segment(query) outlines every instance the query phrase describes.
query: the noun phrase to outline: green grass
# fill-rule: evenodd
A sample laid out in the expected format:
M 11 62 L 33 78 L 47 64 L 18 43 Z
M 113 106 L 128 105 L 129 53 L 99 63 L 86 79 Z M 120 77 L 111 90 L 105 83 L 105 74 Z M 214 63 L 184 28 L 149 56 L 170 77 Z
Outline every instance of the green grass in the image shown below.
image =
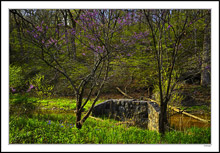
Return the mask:
M 62 97 L 63 98 L 49 98 L 41 99 L 34 97 L 30 97 L 26 95 L 22 95 L 16 94 L 14 95 L 10 95 L 10 104 L 25 104 L 23 103 L 27 102 L 38 105 L 47 109 L 51 109 L 53 108 L 65 110 L 75 110 L 76 108 L 76 100 L 74 99 Z M 87 111 L 90 107 L 92 105 L 93 99 L 91 101 L 90 99 L 86 105 L 85 104 L 84 111 Z M 96 102 L 96 104 L 106 101 L 102 99 L 101 99 Z
M 75 107 L 75 100 L 67 98 L 62 98 L 54 99 L 50 98 L 42 100 L 34 97 L 23 96 L 19 95 L 10 95 L 10 105 L 13 109 L 10 111 L 9 134 L 9 140 L 10 144 L 79 144 L 162 144 L 209 144 L 211 141 L 211 132 L 210 128 L 191 128 L 184 131 L 175 131 L 167 132 L 163 138 L 159 133 L 136 127 L 127 127 L 124 125 L 114 125 L 118 122 L 116 120 L 103 118 L 104 121 L 100 121 L 90 118 L 87 119 L 80 131 L 75 126 L 75 114 L 68 114 L 64 112 L 61 114 L 52 114 L 56 111 L 51 111 L 51 115 L 47 111 L 43 113 L 36 112 L 35 115 L 32 110 L 36 109 L 33 106 L 40 104 L 47 108 L 52 108 L 54 107 L 68 109 L 68 107 L 73 108 Z M 87 104 L 86 110 L 90 107 L 91 101 Z M 99 100 L 97 103 L 103 102 L 105 100 Z M 19 111 L 24 112 L 20 113 Z
M 190 112 L 193 111 L 191 112 L 197 111 L 201 111 L 201 110 L 206 112 L 210 112 L 210 107 L 205 105 L 200 105 L 202 106 L 197 106 L 183 107 L 182 105 L 181 110 L 190 111 Z
M 52 114 L 48 115 L 44 114 L 46 115 L 34 116 L 31 118 L 27 118 L 24 116 L 17 117 L 13 116 L 10 116 L 10 131 L 9 138 L 10 144 L 75 144 L 158 144 L 162 143 L 167 144 L 198 144 L 206 144 L 210 143 L 211 136 L 210 135 L 210 128 L 205 129 L 199 128 L 191 128 L 184 132 L 176 131 L 168 132 L 163 138 L 159 133 L 152 131 L 135 127 L 126 127 L 122 125 L 116 125 L 111 122 L 111 120 L 98 121 L 91 118 L 87 119 L 81 130 L 75 128 L 75 115 L 68 115 Z

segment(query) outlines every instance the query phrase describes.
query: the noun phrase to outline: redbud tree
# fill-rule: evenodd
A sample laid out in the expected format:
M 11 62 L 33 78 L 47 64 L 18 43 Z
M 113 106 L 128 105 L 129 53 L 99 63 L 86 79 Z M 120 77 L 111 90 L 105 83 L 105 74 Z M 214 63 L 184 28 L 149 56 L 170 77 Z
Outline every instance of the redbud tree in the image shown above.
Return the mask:
M 64 18 L 60 17 L 58 22 L 51 19 L 47 11 L 56 11 L 59 17 L 59 10 L 48 10 L 44 10 L 45 14 L 41 21 L 35 23 L 31 21 L 24 15 L 16 13 L 16 9 L 10 11 L 21 18 L 26 24 L 23 34 L 26 41 L 35 45 L 38 49 L 34 51 L 34 55 L 43 61 L 49 66 L 64 76 L 71 86 L 76 98 L 76 128 L 81 129 L 83 124 L 91 113 L 94 106 L 99 98 L 101 92 L 105 83 L 107 82 L 109 77 L 110 65 L 116 56 L 123 55 L 128 56 L 132 56 L 132 49 L 138 41 L 143 39 L 145 40 L 149 33 L 147 31 L 139 33 L 135 33 L 125 29 L 126 25 L 132 27 L 138 21 L 138 17 L 136 17 L 129 12 L 122 10 L 103 10 L 93 9 L 89 10 L 77 10 L 60 10 L 61 14 L 65 16 Z M 83 115 L 82 113 L 84 108 L 91 99 L 92 94 L 96 97 L 92 100 L 92 104 L 88 111 Z M 69 46 L 74 46 L 74 50 L 76 51 L 76 58 L 69 58 Z

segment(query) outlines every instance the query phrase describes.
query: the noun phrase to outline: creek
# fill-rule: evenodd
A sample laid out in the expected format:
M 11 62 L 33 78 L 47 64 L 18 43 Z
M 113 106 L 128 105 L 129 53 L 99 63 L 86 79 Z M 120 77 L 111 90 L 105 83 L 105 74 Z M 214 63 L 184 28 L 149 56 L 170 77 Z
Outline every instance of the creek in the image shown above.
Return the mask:
M 177 130 L 181 130 L 181 131 L 186 129 L 188 128 L 195 127 L 204 128 L 209 127 L 211 126 L 210 122 L 208 123 L 203 122 L 199 120 L 193 118 L 183 114 L 178 114 L 180 113 L 176 114 L 170 117 L 170 124 L 172 128 Z M 207 114 L 192 114 L 203 119 L 210 120 L 211 118 L 211 116 Z

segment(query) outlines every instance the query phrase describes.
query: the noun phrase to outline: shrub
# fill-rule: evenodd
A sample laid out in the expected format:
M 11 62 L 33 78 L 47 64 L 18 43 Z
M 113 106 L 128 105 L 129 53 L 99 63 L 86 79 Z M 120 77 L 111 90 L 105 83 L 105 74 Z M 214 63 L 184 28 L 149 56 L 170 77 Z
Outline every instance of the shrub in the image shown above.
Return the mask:
M 24 78 L 22 74 L 22 68 L 17 66 L 11 65 L 9 65 L 9 85 L 11 89 L 11 92 L 16 92 L 16 88 L 17 89 L 23 84 L 24 80 L 23 80 Z

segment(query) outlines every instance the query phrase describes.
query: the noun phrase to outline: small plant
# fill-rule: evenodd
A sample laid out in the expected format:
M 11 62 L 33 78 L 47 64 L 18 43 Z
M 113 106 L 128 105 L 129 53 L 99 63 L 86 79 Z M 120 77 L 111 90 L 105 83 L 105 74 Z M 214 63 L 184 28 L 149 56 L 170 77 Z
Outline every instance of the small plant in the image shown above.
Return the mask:
M 122 125 L 116 125 L 117 122 L 114 120 L 104 119 L 103 121 L 99 121 L 92 118 L 88 118 L 83 127 L 79 131 L 75 126 L 75 115 L 57 114 L 44 114 L 38 115 L 34 115 L 30 118 L 26 118 L 25 116 L 21 116 L 17 117 L 13 115 L 10 116 L 9 129 L 9 143 L 23 144 L 156 144 L 160 143 L 169 144 L 180 144 L 178 143 L 187 144 L 206 144 L 210 143 L 211 137 L 211 132 L 210 128 L 192 128 L 185 131 L 175 131 L 167 132 L 163 138 L 159 133 L 154 131 L 150 131 L 136 127 L 125 127 Z
M 38 106 L 38 98 L 30 97 L 28 97 L 28 94 L 23 95 L 15 94 L 16 95 L 11 95 L 10 98 L 9 102 L 10 106 L 10 114 L 17 113 L 19 112 L 19 114 L 27 114 L 35 110 Z
M 22 74 L 22 68 L 17 66 L 11 65 L 9 65 L 9 86 L 11 90 L 9 90 L 13 93 L 15 93 L 19 87 L 21 87 L 24 81 L 23 80 L 24 78 Z
M 48 97 L 52 96 L 51 95 L 51 93 L 54 87 L 53 85 L 48 85 L 46 84 L 44 79 L 44 75 L 39 74 L 38 73 L 35 77 L 28 81 L 30 84 L 30 86 L 28 90 L 26 91 L 29 92 L 31 91 L 31 89 L 35 88 L 35 95 L 36 93 L 38 97 L 42 97 L 42 98 L 46 95 Z

